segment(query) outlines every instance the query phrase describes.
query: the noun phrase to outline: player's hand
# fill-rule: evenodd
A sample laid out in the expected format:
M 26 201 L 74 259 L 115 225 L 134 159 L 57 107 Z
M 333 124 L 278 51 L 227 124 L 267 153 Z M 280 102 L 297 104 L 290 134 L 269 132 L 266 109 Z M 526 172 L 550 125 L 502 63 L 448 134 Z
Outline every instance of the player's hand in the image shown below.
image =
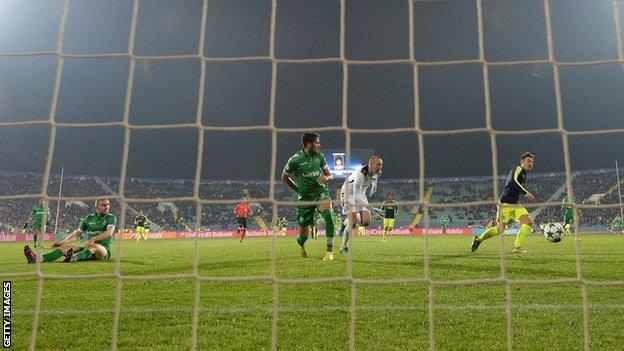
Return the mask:
M 324 175 L 320 175 L 317 179 L 317 182 L 320 184 L 324 184 L 326 181 L 327 183 L 328 177 Z
M 62 246 L 62 244 L 58 242 L 54 242 L 52 245 L 52 247 L 58 247 Z
M 527 192 L 525 195 L 526 198 L 529 203 L 531 203 L 535 202 L 535 198 L 532 194 Z

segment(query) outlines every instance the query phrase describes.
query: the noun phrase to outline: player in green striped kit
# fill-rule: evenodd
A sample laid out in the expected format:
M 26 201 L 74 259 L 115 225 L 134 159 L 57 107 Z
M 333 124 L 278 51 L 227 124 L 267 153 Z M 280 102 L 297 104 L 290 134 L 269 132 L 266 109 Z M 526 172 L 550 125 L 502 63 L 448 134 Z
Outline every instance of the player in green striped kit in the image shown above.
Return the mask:
M 298 194 L 297 202 L 309 202 L 314 201 L 318 204 L 301 205 L 297 207 L 297 219 L 299 230 L 297 241 L 301 248 L 301 254 L 304 258 L 308 257 L 305 247 L 305 243 L 311 233 L 311 227 L 315 225 L 315 210 L 322 215 L 325 222 L 327 249 L 323 260 L 328 261 L 333 260 L 333 245 L 335 226 L 330 194 L 326 183 L 333 179 L 324 157 L 320 150 L 321 146 L 319 134 L 313 133 L 303 133 L 301 140 L 303 149 L 291 156 L 282 173 L 282 180 Z
M 72 262 L 90 260 L 107 260 L 111 258 L 112 241 L 117 219 L 115 215 L 109 213 L 110 209 L 110 201 L 105 198 L 100 198 L 96 200 L 96 212 L 88 215 L 82 219 L 79 228 L 60 242 L 56 242 L 52 245 L 55 249 L 38 257 L 29 246 L 24 246 L 24 253 L 27 259 L 28 263 L 45 262 L 54 261 L 65 255 L 63 262 Z M 82 247 L 71 246 L 70 243 L 79 237 L 85 231 L 89 238 Z
M 46 225 L 49 224 L 50 218 L 50 211 L 46 203 L 45 198 L 39 199 L 39 204 L 33 207 L 23 228 L 24 232 L 28 226 L 28 219 L 32 219 L 33 240 L 35 249 L 38 245 L 38 235 L 41 233 L 42 229 L 46 227 L 43 223 L 44 215 L 45 213 L 46 221 Z

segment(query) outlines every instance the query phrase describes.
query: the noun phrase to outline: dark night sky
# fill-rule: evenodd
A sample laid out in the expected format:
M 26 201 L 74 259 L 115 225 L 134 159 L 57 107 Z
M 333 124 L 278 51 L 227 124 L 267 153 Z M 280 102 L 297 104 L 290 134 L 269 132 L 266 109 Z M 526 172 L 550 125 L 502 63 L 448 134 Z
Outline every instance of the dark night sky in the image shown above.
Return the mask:
M 381 129 L 415 127 L 413 72 L 410 64 L 348 65 L 348 127 L 371 131 L 351 134 L 351 148 L 373 149 L 385 159 L 384 178 L 411 178 L 419 176 L 419 141 L 415 131 L 382 134 Z M 202 124 L 208 127 L 269 125 L 272 63 L 268 60 L 207 62 Z M 65 58 L 55 119 L 60 123 L 90 123 L 122 121 L 129 65 L 129 58 Z M 277 65 L 275 123 L 278 128 L 315 128 L 342 125 L 343 64 L 327 63 Z M 201 62 L 196 59 L 177 60 L 137 60 L 129 118 L 131 125 L 195 123 Z M 470 63 L 454 65 L 418 66 L 418 96 L 422 130 L 448 130 L 485 127 L 483 65 Z M 497 130 L 507 131 L 558 127 L 552 65 L 548 64 L 521 64 L 509 66 L 489 66 L 492 126 Z M 619 63 L 587 66 L 566 66 L 559 69 L 565 130 L 574 131 L 624 128 L 624 69 Z M 477 7 L 475 1 L 414 2 L 414 57 L 419 62 L 478 59 Z M 563 62 L 618 59 L 616 31 L 611 0 L 590 1 L 553 1 L 551 7 L 555 60 Z M 397 1 L 346 1 L 345 53 L 348 60 L 409 59 L 408 1 Z M 340 57 L 340 1 L 278 0 L 275 48 L 276 58 L 315 58 Z M 548 59 L 543 1 L 483 2 L 485 57 L 487 62 Z M 271 0 L 209 0 L 204 54 L 209 57 L 268 56 Z M 0 122 L 46 120 L 49 114 L 57 59 L 54 55 L 6 57 L 0 55 Z M 136 56 L 196 54 L 198 49 L 202 0 L 169 1 L 154 0 L 140 2 L 135 45 Z M 126 52 L 133 2 L 126 0 L 100 2 L 73 0 L 70 5 L 62 53 L 73 54 L 113 53 Z M 193 128 L 172 128 L 160 130 L 132 130 L 127 176 L 173 178 L 194 178 L 199 132 Z M 202 179 L 269 179 L 272 135 L 269 131 L 205 131 Z M 124 127 L 58 128 L 52 170 L 59 173 L 61 165 L 71 174 L 120 175 Z M 0 53 L 54 51 L 63 1 L 0 1 Z M 492 173 L 490 136 L 484 131 L 470 134 L 425 136 L 426 177 L 487 175 Z M 43 172 L 51 127 L 44 125 L 0 126 L 0 169 Z M 499 173 L 504 174 L 524 150 L 536 154 L 535 172 L 564 171 L 562 136 L 554 133 L 525 136 L 497 136 Z M 572 169 L 611 168 L 615 159 L 624 162 L 624 133 L 569 137 Z M 299 133 L 280 132 L 277 141 L 277 175 L 290 155 L 299 148 Z M 345 148 L 344 131 L 321 132 L 323 148 Z

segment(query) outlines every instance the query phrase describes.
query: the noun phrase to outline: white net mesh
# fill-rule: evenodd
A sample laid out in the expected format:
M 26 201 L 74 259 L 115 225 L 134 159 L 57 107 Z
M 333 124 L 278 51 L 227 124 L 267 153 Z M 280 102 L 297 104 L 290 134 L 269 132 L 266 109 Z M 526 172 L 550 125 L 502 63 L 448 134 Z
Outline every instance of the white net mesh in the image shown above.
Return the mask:
M 349 70 L 355 65 L 386 65 L 405 64 L 411 67 L 413 75 L 414 126 L 376 130 L 377 135 L 402 132 L 414 133 L 418 140 L 419 160 L 418 184 L 420 197 L 419 201 L 401 201 L 402 205 L 423 205 L 426 213 L 429 208 L 447 208 L 460 206 L 495 205 L 499 194 L 499 178 L 497 136 L 517 135 L 556 134 L 562 137 L 567 188 L 572 188 L 572 169 L 570 159 L 569 137 L 579 135 L 600 135 L 624 133 L 624 129 L 581 131 L 565 130 L 559 71 L 562 66 L 583 66 L 609 64 L 624 64 L 624 55 L 622 45 L 620 1 L 611 0 L 617 43 L 618 59 L 581 62 L 560 62 L 555 59 L 551 13 L 551 1 L 543 0 L 548 54 L 548 59 L 496 62 L 486 61 L 483 10 L 483 1 L 476 0 L 478 35 L 478 59 L 426 62 L 417 61 L 415 57 L 414 20 L 414 7 L 418 0 L 408 1 L 409 45 L 409 57 L 403 59 L 381 60 L 349 60 L 345 53 L 346 0 L 340 0 L 340 36 L 339 57 L 307 59 L 280 59 L 275 56 L 276 19 L 280 3 L 276 0 L 271 2 L 269 56 L 221 58 L 205 56 L 206 19 L 210 4 L 208 0 L 203 0 L 200 32 L 196 55 L 135 56 L 135 41 L 140 4 L 139 0 L 133 1 L 127 52 L 111 54 L 66 54 L 63 49 L 70 0 L 64 0 L 54 51 L 32 52 L 3 52 L 0 57 L 54 55 L 57 59 L 52 96 L 48 119 L 20 122 L 0 122 L 0 127 L 44 124 L 50 126 L 50 137 L 41 194 L 1 196 L 1 200 L 32 199 L 40 196 L 47 197 L 51 176 L 57 129 L 68 127 L 76 128 L 117 126 L 124 128 L 124 141 L 117 195 L 110 198 L 121 203 L 119 223 L 126 223 L 127 205 L 135 202 L 156 203 L 157 199 L 137 199 L 125 197 L 130 136 L 133 131 L 154 129 L 193 128 L 197 131 L 198 137 L 193 195 L 169 199 L 173 201 L 190 201 L 195 202 L 197 225 L 201 226 L 202 205 L 234 204 L 236 200 L 207 199 L 200 196 L 200 187 L 205 131 L 269 131 L 271 135 L 270 189 L 268 197 L 253 199 L 258 202 L 271 204 L 274 218 L 280 206 L 295 206 L 296 202 L 276 200 L 275 181 L 279 176 L 280 167 L 277 163 L 277 134 L 307 132 L 307 128 L 276 128 L 276 101 L 278 68 L 280 64 L 309 64 L 333 62 L 342 65 L 342 125 L 316 128 L 317 132 L 336 131 L 344 133 L 346 155 L 350 154 L 353 134 L 371 133 L 370 129 L 349 128 Z M 347 276 L 315 279 L 283 279 L 277 275 L 277 238 L 273 237 L 269 276 L 218 277 L 204 276 L 199 273 L 200 257 L 200 238 L 196 237 L 192 272 L 188 274 L 165 275 L 129 276 L 121 274 L 121 244 L 116 247 L 114 272 L 110 274 L 86 275 L 68 275 L 44 274 L 38 262 L 35 272 L 2 274 L 6 277 L 34 276 L 38 280 L 29 349 L 35 350 L 41 312 L 45 311 L 42 305 L 43 281 L 55 279 L 74 280 L 114 278 L 116 282 L 115 306 L 110 312 L 114 313 L 111 349 L 117 350 L 120 325 L 122 281 L 129 280 L 193 279 L 195 283 L 191 349 L 197 349 L 200 313 L 219 310 L 201 307 L 201 288 L 203 282 L 227 282 L 270 281 L 273 288 L 271 350 L 278 348 L 278 322 L 281 312 L 294 309 L 280 305 L 280 285 L 285 284 L 303 284 L 341 282 L 351 284 L 349 312 L 349 349 L 355 350 L 357 312 L 364 309 L 357 304 L 357 286 L 363 284 L 424 284 L 427 288 L 428 343 L 431 350 L 436 349 L 435 288 L 442 286 L 489 284 L 503 285 L 505 289 L 506 336 L 507 349 L 513 349 L 512 287 L 519 285 L 577 284 L 581 289 L 583 305 L 583 349 L 590 349 L 589 299 L 588 287 L 601 285 L 608 286 L 624 286 L 624 280 L 606 281 L 590 281 L 583 277 L 582 258 L 578 240 L 576 244 L 576 278 L 536 280 L 532 279 L 509 279 L 503 239 L 500 235 L 500 278 L 491 278 L 443 281 L 432 278 L 430 256 L 429 235 L 424 235 L 424 274 L 422 278 L 360 279 L 354 276 L 352 256 L 347 256 Z M 493 199 L 452 204 L 429 204 L 423 197 L 425 193 L 425 138 L 429 136 L 466 134 L 477 132 L 487 133 L 490 138 Z M 130 62 L 128 72 L 122 121 L 106 123 L 58 123 L 56 117 L 64 60 L 69 58 L 74 59 L 101 58 L 128 58 Z M 206 63 L 228 61 L 266 61 L 271 63 L 271 80 L 269 118 L 269 124 L 234 127 L 205 126 L 202 122 L 206 80 Z M 194 123 L 148 125 L 136 125 L 129 122 L 137 60 L 180 60 L 199 59 L 201 63 L 195 119 Z M 552 68 L 557 122 L 557 127 L 551 129 L 504 131 L 494 129 L 492 121 L 489 71 L 491 67 L 521 65 L 525 64 L 547 64 Z M 485 127 L 450 130 L 425 130 L 421 128 L 419 84 L 419 69 L 428 66 L 446 66 L 476 64 L 482 66 L 484 94 Z M 613 207 L 617 205 L 577 205 L 574 209 Z M 258 308 L 223 309 L 230 311 L 258 311 Z M 345 310 L 340 308 L 320 307 L 314 311 Z M 408 310 L 423 308 L 418 306 L 393 307 Z M 66 309 L 66 313 L 84 313 L 80 310 Z M 149 313 L 150 308 L 133 308 Z M 425 226 L 429 227 L 429 219 L 425 215 Z M 80 200 L 93 200 L 93 197 L 81 197 Z M 188 311 L 184 308 L 171 311 Z

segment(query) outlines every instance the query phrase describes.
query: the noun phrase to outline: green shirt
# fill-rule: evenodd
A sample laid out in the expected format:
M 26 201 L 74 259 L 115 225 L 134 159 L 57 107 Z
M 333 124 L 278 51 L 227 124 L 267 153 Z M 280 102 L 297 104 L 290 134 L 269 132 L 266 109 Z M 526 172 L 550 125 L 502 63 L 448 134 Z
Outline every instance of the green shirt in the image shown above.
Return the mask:
M 30 216 L 32 217 L 33 225 L 33 229 L 38 230 L 40 230 L 42 226 L 42 222 L 44 214 L 45 212 L 46 214 L 48 222 L 50 219 L 50 209 L 40 204 L 38 204 L 31 209 Z
M 444 216 L 440 218 L 440 224 L 443 226 L 448 226 L 449 222 L 449 218 Z
M 298 193 L 300 197 L 309 196 L 313 196 L 326 189 L 326 185 L 318 183 L 318 178 L 324 173 L 320 170 L 327 166 L 324 156 L 321 152 L 310 156 L 301 150 L 292 156 L 291 156 L 284 169 L 284 172 L 290 176 L 298 187 Z
M 80 224 L 80 229 L 84 232 L 86 232 L 89 239 L 107 230 L 108 225 L 116 225 L 117 219 L 115 215 L 110 214 L 99 216 L 95 213 L 92 213 L 83 218 Z M 110 247 L 112 243 L 112 236 L 109 238 L 95 242 L 106 247 Z
M 572 212 L 573 208 L 572 205 L 576 203 L 576 200 L 574 196 L 566 196 L 562 201 L 562 210 L 566 211 L 567 212 Z

